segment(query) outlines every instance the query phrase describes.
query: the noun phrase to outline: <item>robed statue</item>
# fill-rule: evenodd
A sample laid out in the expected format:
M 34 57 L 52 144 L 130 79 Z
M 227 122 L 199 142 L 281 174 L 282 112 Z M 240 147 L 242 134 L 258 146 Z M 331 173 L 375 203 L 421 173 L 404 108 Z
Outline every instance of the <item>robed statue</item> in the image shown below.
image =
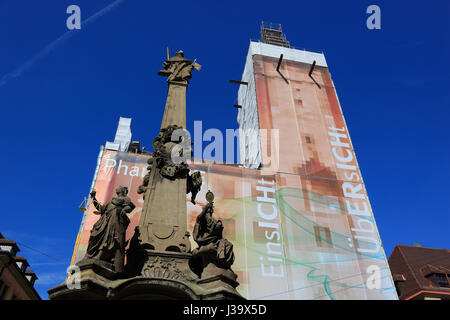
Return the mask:
M 112 198 L 111 201 L 102 206 L 97 200 L 95 190 L 90 193 L 93 204 L 100 214 L 100 218 L 94 225 L 91 231 L 86 256 L 87 258 L 100 260 L 112 264 L 116 273 L 124 273 L 124 262 L 126 242 L 125 237 L 126 230 L 130 222 L 127 214 L 131 212 L 135 207 L 131 200 L 127 195 L 129 190 L 125 187 L 121 186 L 116 189 L 117 196 Z
M 184 81 L 192 78 L 192 73 L 193 69 L 200 70 L 201 66 L 195 61 L 197 60 L 192 61 L 184 57 L 184 53 L 181 50 L 176 53 L 174 57 L 170 58 L 163 63 L 163 68 L 165 68 L 157 73 L 162 76 L 167 76 L 169 81 Z
M 219 273 L 225 273 L 232 274 L 235 279 L 235 274 L 230 270 L 235 258 L 233 250 L 233 244 L 223 237 L 223 226 L 222 221 L 213 217 L 214 207 L 213 202 L 214 194 L 209 190 L 206 195 L 208 202 L 203 208 L 201 212 L 197 217 L 193 232 L 193 237 L 199 247 L 192 251 L 191 269 L 201 278 Z M 208 274 L 204 274 L 206 270 Z

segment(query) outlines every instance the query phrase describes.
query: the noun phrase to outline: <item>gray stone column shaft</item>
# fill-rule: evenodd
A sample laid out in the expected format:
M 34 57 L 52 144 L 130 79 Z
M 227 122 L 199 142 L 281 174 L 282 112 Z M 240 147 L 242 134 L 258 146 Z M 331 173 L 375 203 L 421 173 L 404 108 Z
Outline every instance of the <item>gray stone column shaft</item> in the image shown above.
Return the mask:
M 186 234 L 187 228 L 186 187 L 186 178 L 179 178 L 174 180 L 170 180 L 161 176 L 157 170 L 152 170 L 149 182 L 148 188 L 145 194 L 145 200 L 139 223 L 142 244 L 149 243 L 155 250 L 166 251 L 170 246 L 175 247 L 180 245 L 181 238 Z M 188 83 L 187 81 L 169 81 L 167 99 L 161 127 L 164 128 L 170 125 L 176 125 L 186 128 L 186 94 Z

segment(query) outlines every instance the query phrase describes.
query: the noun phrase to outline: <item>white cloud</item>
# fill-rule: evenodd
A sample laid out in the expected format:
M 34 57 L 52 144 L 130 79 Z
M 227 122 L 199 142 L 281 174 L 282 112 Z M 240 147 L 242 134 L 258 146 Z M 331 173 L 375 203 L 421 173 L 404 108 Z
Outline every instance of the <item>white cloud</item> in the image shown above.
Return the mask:
M 45 273 L 37 275 L 39 277 L 38 278 L 35 283 L 36 286 L 43 285 L 49 286 L 48 285 L 54 286 L 61 283 L 65 281 L 66 275 L 66 274 L 59 272 L 52 272 L 50 273 Z

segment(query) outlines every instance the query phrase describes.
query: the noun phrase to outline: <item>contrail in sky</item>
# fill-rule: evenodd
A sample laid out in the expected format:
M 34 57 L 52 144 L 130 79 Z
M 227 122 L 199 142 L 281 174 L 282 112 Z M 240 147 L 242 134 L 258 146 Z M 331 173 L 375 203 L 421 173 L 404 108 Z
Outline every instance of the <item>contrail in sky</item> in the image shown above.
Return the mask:
M 63 34 L 58 38 L 50 43 L 30 59 L 20 66 L 15 70 L 5 75 L 0 78 L 0 87 L 1 87 L 12 79 L 20 76 L 24 72 L 41 59 L 45 57 L 49 53 L 58 46 L 74 35 L 78 31 L 82 31 L 80 30 L 72 30 L 68 31 Z M 117 0 L 112 3 L 94 14 L 88 18 L 82 21 L 81 25 L 84 28 L 116 7 L 121 4 L 125 0 Z

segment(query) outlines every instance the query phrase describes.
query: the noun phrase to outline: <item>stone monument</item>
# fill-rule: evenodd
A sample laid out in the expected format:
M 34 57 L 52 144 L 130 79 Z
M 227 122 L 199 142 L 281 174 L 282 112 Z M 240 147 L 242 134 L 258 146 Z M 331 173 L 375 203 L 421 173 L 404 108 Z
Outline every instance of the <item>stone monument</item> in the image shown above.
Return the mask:
M 144 195 L 144 203 L 139 222 L 126 253 L 126 265 L 123 264 L 124 258 L 125 239 L 121 238 L 124 234 L 129 221 L 126 216 L 134 207 L 123 189 L 118 190 L 118 198 L 114 198 L 107 204 L 103 206 L 96 202 L 94 193 L 94 205 L 102 216 L 92 230 L 87 256 L 79 263 L 81 285 L 79 289 L 69 289 L 65 283 L 48 290 L 50 299 L 182 299 L 186 300 L 243 299 L 236 290 L 238 284 L 236 275 L 231 268 L 234 261 L 233 245 L 222 237 L 223 226 L 221 221 L 214 218 L 214 195 L 210 190 L 207 194 L 207 202 L 196 220 L 193 236 L 199 247 L 191 251 L 190 233 L 187 229 L 187 216 L 186 195 L 191 192 L 191 202 L 196 205 L 195 198 L 202 185 L 202 179 L 199 172 L 191 172 L 186 160 L 192 151 L 185 131 L 186 123 L 186 91 L 194 69 L 200 70 L 201 66 L 195 61 L 184 58 L 184 52 L 180 51 L 163 63 L 163 69 L 157 74 L 167 77 L 168 88 L 167 99 L 159 135 L 153 141 L 154 152 L 148 163 L 148 172 L 137 192 Z M 110 241 L 110 230 L 117 241 Z M 113 214 L 114 219 L 108 218 L 107 212 Z
M 98 264 L 116 273 L 118 276 L 124 274 L 124 268 L 125 248 L 127 243 L 125 239 L 126 230 L 130 221 L 127 215 L 136 207 L 128 196 L 128 188 L 121 186 L 116 189 L 117 197 L 113 197 L 107 204 L 102 205 L 97 201 L 95 190 L 90 193 L 92 202 L 100 216 L 99 220 L 95 223 L 91 231 L 87 250 L 84 259 L 80 261 L 79 266 L 93 264 Z

